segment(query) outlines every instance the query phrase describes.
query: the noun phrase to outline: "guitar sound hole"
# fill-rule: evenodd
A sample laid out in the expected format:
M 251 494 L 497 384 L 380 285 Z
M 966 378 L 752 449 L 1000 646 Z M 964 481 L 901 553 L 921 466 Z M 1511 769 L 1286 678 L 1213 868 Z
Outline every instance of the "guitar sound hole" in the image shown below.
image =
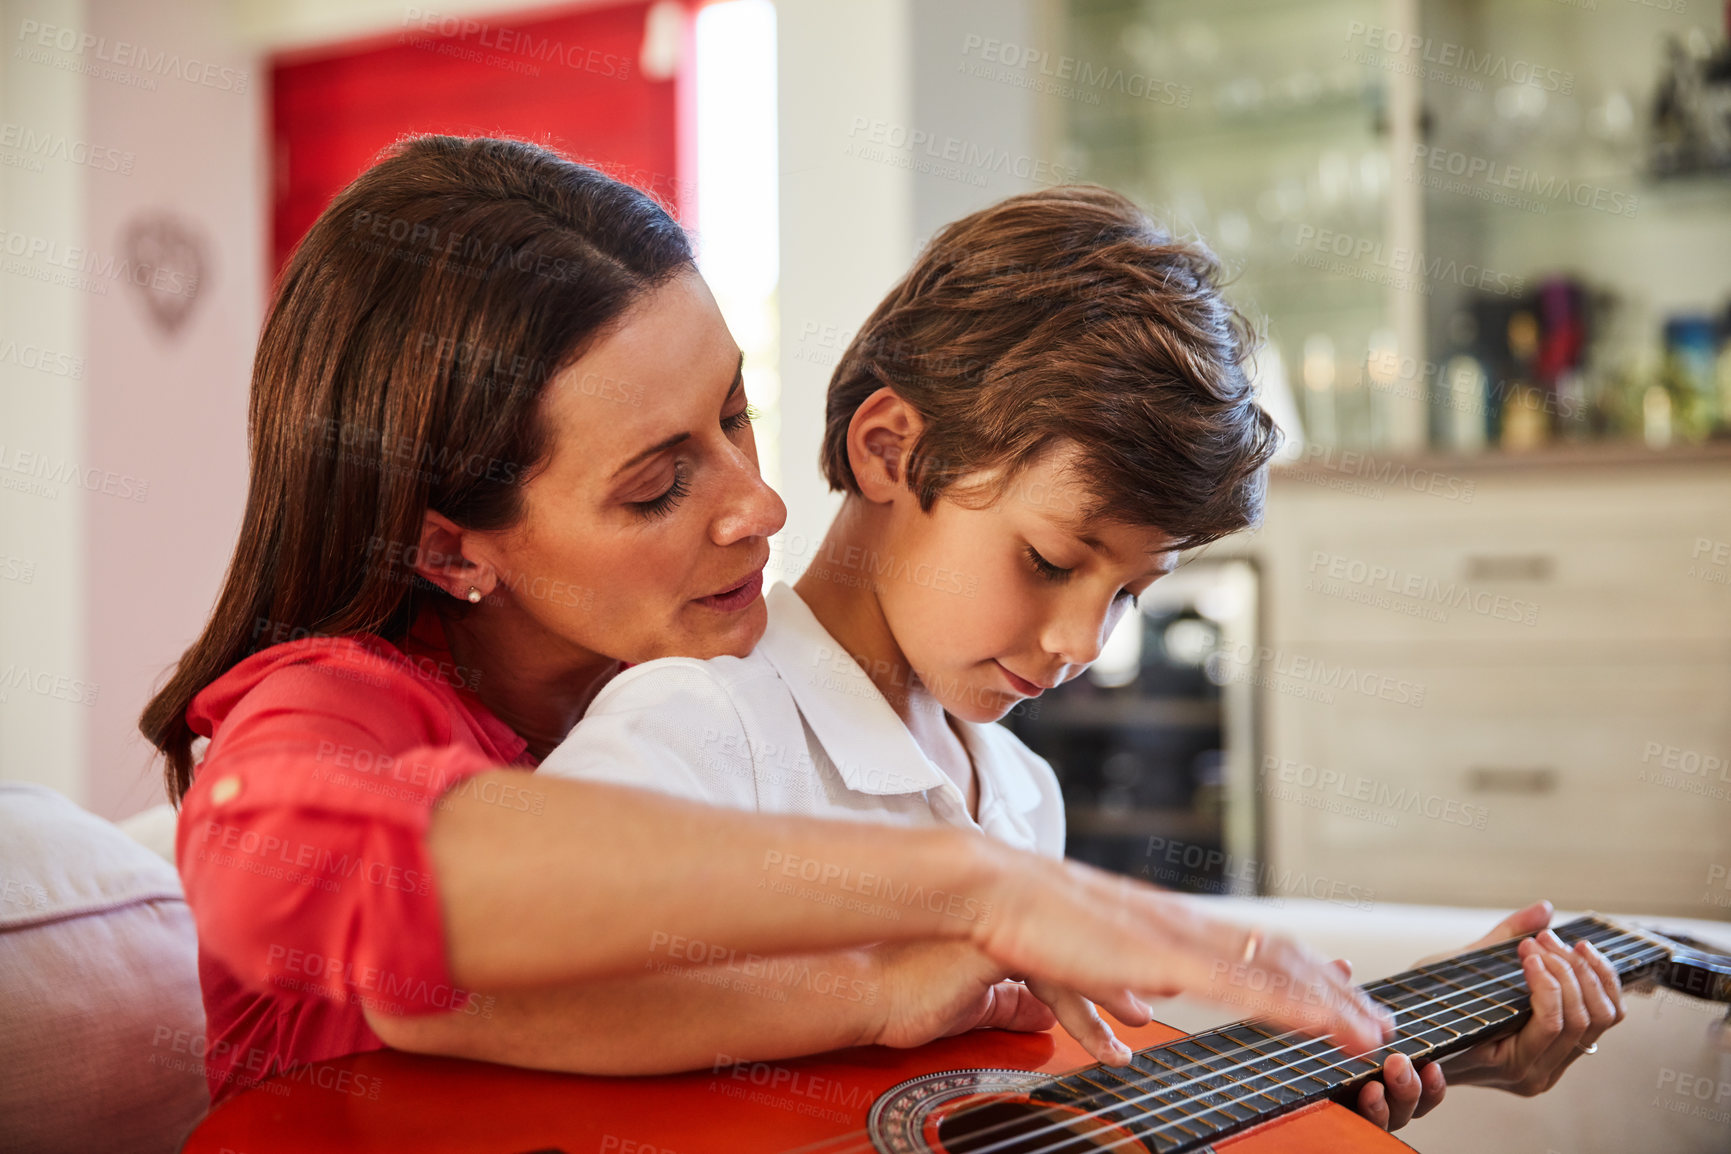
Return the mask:
M 939 1123 L 938 1136 L 944 1154 L 968 1154 L 989 1150 L 993 1154 L 1094 1154 L 1105 1149 L 1128 1154 L 1146 1154 L 1146 1147 L 1121 1132 L 1075 1116 L 1066 1121 L 1051 1107 L 1013 1100 L 990 1102 L 952 1114 Z

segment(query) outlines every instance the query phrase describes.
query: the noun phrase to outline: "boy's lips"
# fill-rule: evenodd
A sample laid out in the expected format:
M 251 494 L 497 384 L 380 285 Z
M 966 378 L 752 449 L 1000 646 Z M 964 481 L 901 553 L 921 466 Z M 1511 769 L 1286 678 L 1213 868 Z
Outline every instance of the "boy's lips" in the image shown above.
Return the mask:
M 722 612 L 735 612 L 745 608 L 757 601 L 762 589 L 762 568 L 754 571 L 739 584 L 720 592 L 694 599 L 697 604 Z
M 996 662 L 1013 689 L 1020 694 L 1027 697 L 1036 697 L 1044 692 L 1045 687 L 1016 675 L 1000 662 Z

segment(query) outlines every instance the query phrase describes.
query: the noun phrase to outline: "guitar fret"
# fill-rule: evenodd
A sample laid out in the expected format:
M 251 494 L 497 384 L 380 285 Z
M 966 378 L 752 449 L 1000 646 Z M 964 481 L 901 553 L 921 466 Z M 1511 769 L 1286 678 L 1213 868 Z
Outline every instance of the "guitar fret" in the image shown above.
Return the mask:
M 1466 1008 L 1481 1003 L 1492 1013 L 1504 1005 L 1484 990 L 1485 983 L 1481 981 L 1482 971 L 1476 972 L 1466 965 L 1454 965 L 1450 963 L 1433 971 L 1439 983 L 1453 986 L 1462 992 L 1473 996 L 1450 1007 L 1464 1016 L 1472 1018 L 1481 1028 L 1489 1024 L 1482 1010 Z M 1449 968 L 1460 970 L 1459 978 L 1450 976 L 1444 971 Z M 1500 980 L 1492 985 L 1504 984 Z
M 1302 1074 L 1295 1078 L 1296 1070 L 1283 1054 L 1286 1044 L 1272 1037 L 1247 1022 L 1222 1030 L 1221 1034 L 1236 1045 L 1258 1055 L 1260 1060 L 1273 1066 L 1266 1076 L 1274 1078 L 1277 1084 L 1272 1092 L 1290 1095 L 1292 1100 L 1300 1100 L 1318 1092 L 1330 1091 L 1333 1087 L 1324 1079 Z M 1269 1054 L 1264 1047 L 1275 1047 L 1277 1052 Z
M 1493 1034 L 1531 1011 L 1518 940 L 1510 940 L 1395 975 L 1364 987 L 1365 993 L 1397 1014 L 1392 1039 L 1366 1057 L 1348 1057 L 1327 1041 L 1274 1033 L 1256 1021 L 1241 1022 L 1134 1053 L 1129 1069 L 1099 1065 L 1050 1082 L 1033 1097 L 1083 1107 L 1105 1121 L 1123 1127 L 1156 1154 L 1190 1151 L 1222 1136 L 1379 1075 L 1386 1056 L 1398 1052 L 1419 1063 Z M 1627 981 L 1672 960 L 1672 951 L 1657 940 L 1584 916 L 1552 929 L 1566 945 L 1590 942 Z
M 1134 1132 L 1152 1122 L 1164 1126 L 1165 1120 L 1160 1117 L 1160 1110 L 1169 1107 L 1149 1095 L 1147 1086 L 1133 1082 L 1109 1067 L 1099 1066 L 1076 1074 L 1077 1078 L 1118 1101 L 1109 1104 L 1102 1102 L 1097 1095 L 1089 1105 L 1089 1112 L 1108 1122 L 1122 1126 Z M 1105 1083 L 1108 1077 L 1119 1082 L 1121 1087 L 1114 1087 Z M 1174 1146 L 1180 1143 L 1175 1139 L 1171 1139 Z
M 1212 1084 L 1218 1077 L 1209 1077 L 1213 1072 L 1193 1054 L 1187 1054 L 1177 1048 L 1186 1044 L 1184 1039 L 1148 1054 L 1150 1060 L 1163 1066 L 1179 1077 L 1175 1080 L 1184 1087 L 1185 1105 L 1195 1105 L 1196 1112 L 1185 1111 L 1185 1124 L 1180 1124 L 1185 1130 L 1200 1126 L 1199 1134 L 1207 1135 L 1236 1124 L 1241 1119 L 1219 1109 L 1216 1103 L 1220 1096 Z
M 1150 1087 L 1161 1091 L 1142 1104 L 1146 1117 L 1156 1120 L 1159 1125 L 1173 1127 L 1192 1137 L 1198 1137 L 1208 1132 L 1207 1128 L 1196 1122 L 1184 1106 L 1191 1092 L 1186 1085 L 1190 1078 L 1179 1070 L 1153 1060 L 1150 1050 L 1133 1054 L 1131 1067 L 1142 1074 Z M 1160 1111 L 1172 1111 L 1176 1118 L 1161 1117 Z M 1176 1098 L 1165 1097 L 1167 1091 L 1171 1092 Z
M 1199 1039 L 1199 1043 L 1217 1053 L 1222 1058 L 1244 1067 L 1248 1072 L 1239 1078 L 1240 1083 L 1251 1097 L 1245 1104 L 1256 1114 L 1265 1113 L 1271 1106 L 1276 1110 L 1303 1096 L 1299 1091 L 1281 1084 L 1283 1080 L 1280 1072 L 1260 1069 L 1257 1060 L 1245 1061 L 1241 1056 L 1247 1048 L 1262 1061 L 1268 1060 L 1233 1036 L 1231 1030 L 1223 1030 Z M 1209 1039 L 1226 1047 L 1224 1051 L 1216 1049 Z M 1256 1098 L 1265 1099 L 1268 1105 L 1255 1103 Z
M 1114 1073 L 1109 1067 L 1098 1066 L 1076 1073 L 1074 1077 L 1096 1090 L 1125 1102 L 1130 1101 L 1134 1095 L 1123 1092 L 1128 1088 L 1132 1088 L 1131 1083 Z M 1115 1080 L 1120 1084 L 1114 1087 L 1107 1082 L 1108 1077 Z

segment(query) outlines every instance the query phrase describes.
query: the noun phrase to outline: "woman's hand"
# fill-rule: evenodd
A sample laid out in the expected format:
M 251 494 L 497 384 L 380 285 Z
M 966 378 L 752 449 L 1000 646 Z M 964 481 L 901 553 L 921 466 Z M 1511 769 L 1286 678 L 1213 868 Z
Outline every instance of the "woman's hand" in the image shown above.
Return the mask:
M 1413 1117 L 1421 1117 L 1443 1099 L 1447 1082 L 1490 1086 L 1530 1097 L 1551 1088 L 1575 1059 L 1595 1044 L 1600 1035 L 1624 1018 L 1620 982 L 1611 964 L 1588 942 L 1569 949 L 1547 928 L 1553 911 L 1548 902 L 1539 902 L 1514 913 L 1466 950 L 1476 949 L 1525 934 L 1536 934 L 1518 946 L 1533 1005 L 1533 1017 L 1520 1032 L 1472 1048 L 1449 1059 L 1415 1068 L 1404 1055 L 1392 1055 L 1384 1065 L 1382 1082 L 1369 1082 L 1360 1092 L 1356 1110 L 1368 1119 L 1389 1130 L 1398 1129 Z M 1418 964 L 1443 960 L 1453 954 L 1426 959 Z
M 1208 917 L 1170 893 L 1071 861 L 1058 862 L 1005 852 L 992 894 L 991 907 L 970 926 L 974 943 L 1006 972 L 1025 975 L 1039 992 L 1063 987 L 1089 997 L 1129 1021 L 1146 1020 L 1146 999 L 1187 993 L 1233 1007 L 1245 1016 L 1266 1016 L 1278 1026 L 1317 1036 L 1327 1035 L 1347 1053 L 1361 1053 L 1383 1043 L 1390 1025 L 1388 1014 L 1353 987 L 1341 971 L 1293 941 Z M 1053 994 L 1066 1014 L 1081 1008 Z
M 1610 962 L 1588 942 L 1569 948 L 1547 928 L 1553 910 L 1548 902 L 1538 902 L 1511 915 L 1468 949 L 1476 949 L 1518 935 L 1533 934 L 1518 947 L 1531 998 L 1533 1017 L 1519 1032 L 1469 1049 L 1443 1062 L 1454 1083 L 1491 1086 L 1527 1097 L 1551 1089 L 1568 1066 L 1593 1046 L 1604 1032 L 1624 1019 L 1620 982 Z

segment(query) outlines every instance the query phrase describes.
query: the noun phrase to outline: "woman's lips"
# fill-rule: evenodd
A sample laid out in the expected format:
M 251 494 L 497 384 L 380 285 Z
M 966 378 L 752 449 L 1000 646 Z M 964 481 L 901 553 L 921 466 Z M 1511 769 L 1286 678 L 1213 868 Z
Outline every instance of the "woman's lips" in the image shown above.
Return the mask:
M 1044 692 L 1044 687 L 1020 677 L 1012 672 L 1000 662 L 998 662 L 999 667 L 1014 690 L 1025 697 L 1037 697 Z
M 762 570 L 758 569 L 739 585 L 719 593 L 697 598 L 696 603 L 721 612 L 737 612 L 753 604 L 761 594 L 762 584 Z

